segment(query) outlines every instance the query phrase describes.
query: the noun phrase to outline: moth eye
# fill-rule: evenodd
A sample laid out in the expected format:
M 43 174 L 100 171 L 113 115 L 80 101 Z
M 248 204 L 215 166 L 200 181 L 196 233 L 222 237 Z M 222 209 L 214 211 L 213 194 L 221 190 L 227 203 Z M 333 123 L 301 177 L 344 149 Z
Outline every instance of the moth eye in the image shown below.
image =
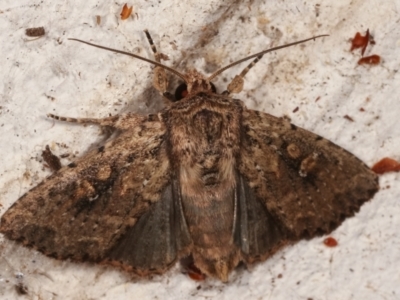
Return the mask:
M 178 101 L 186 97 L 188 93 L 187 89 L 187 85 L 184 83 L 183 83 L 179 85 L 175 91 L 175 100 Z
M 185 83 L 183 83 L 179 85 L 175 91 L 175 101 L 178 101 L 184 98 L 188 95 L 187 86 Z M 217 91 L 215 86 L 213 83 L 209 83 L 211 84 L 211 89 L 213 93 L 216 93 Z
M 211 82 L 210 81 L 211 87 L 211 89 L 213 93 L 217 93 L 217 91 L 215 85 Z

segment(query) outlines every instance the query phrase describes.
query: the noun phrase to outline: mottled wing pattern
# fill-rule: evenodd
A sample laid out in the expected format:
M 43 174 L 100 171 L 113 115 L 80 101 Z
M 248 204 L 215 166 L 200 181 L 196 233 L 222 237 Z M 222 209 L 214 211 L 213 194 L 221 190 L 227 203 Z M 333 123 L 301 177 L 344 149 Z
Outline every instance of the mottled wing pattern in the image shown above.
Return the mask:
M 130 261 L 126 259 L 126 253 L 117 253 L 114 249 L 116 244 L 124 240 L 124 236 L 129 234 L 138 222 L 138 216 L 161 213 L 158 209 L 170 205 L 171 197 L 170 167 L 165 144 L 165 128 L 160 121 L 145 120 L 139 126 L 123 132 L 120 136 L 56 172 L 23 196 L 4 214 L 1 220 L 0 231 L 11 239 L 20 241 L 39 250 L 47 255 L 61 259 L 70 258 L 74 260 L 102 261 L 110 259 L 124 264 L 139 260 L 133 257 Z M 152 251 L 172 252 L 176 256 L 175 240 L 170 239 L 163 243 L 163 248 L 156 248 Z M 157 239 L 168 231 L 152 230 L 147 229 L 146 233 L 154 234 L 141 242 L 140 248 L 150 239 Z M 167 211 L 148 225 L 161 224 L 169 219 Z M 144 269 L 153 267 L 163 269 L 164 265 L 155 266 L 153 261 L 138 267 Z M 168 259 L 164 259 L 166 265 L 177 258 L 170 255 Z M 126 266 L 130 269 L 135 266 Z M 167 203 L 157 204 L 163 201 Z
M 269 236 L 261 236 L 269 230 L 273 232 L 276 237 L 270 244 L 259 250 L 248 251 L 247 260 L 251 261 L 254 256 L 263 257 L 262 252 L 266 251 L 264 257 L 275 248 L 285 241 L 294 241 L 329 233 L 340 225 L 344 219 L 355 214 L 363 203 L 372 198 L 379 188 L 377 175 L 372 172 L 366 165 L 353 155 L 329 141 L 317 135 L 291 124 L 288 120 L 252 110 L 244 110 L 242 126 L 243 130 L 242 146 L 239 164 L 239 171 L 248 187 L 241 188 L 248 194 L 246 198 L 255 203 L 255 197 L 264 207 L 263 218 L 269 221 L 249 245 L 258 243 L 264 239 L 272 238 Z M 248 200 L 246 206 L 251 206 Z

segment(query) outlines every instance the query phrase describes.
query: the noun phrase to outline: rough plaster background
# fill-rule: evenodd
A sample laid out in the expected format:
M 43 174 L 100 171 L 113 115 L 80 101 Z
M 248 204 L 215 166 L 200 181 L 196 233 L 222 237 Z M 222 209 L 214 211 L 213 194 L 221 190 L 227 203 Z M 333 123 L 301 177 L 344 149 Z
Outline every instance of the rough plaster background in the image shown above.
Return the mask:
M 71 117 L 100 117 L 130 111 L 150 113 L 162 107 L 161 99 L 152 87 L 152 67 L 143 62 L 69 41 L 69 36 L 152 57 L 142 30 L 148 28 L 159 50 L 171 58 L 164 62 L 181 70 L 192 66 L 208 74 L 226 64 L 263 49 L 320 34 L 331 34 L 326 38 L 266 55 L 247 75 L 243 92 L 235 97 L 242 99 L 248 106 L 277 116 L 286 115 L 297 125 L 322 135 L 355 154 L 370 165 L 385 156 L 400 159 L 400 129 L 398 118 L 400 111 L 400 54 L 400 2 L 367 0 L 303 1 L 224 1 L 220 0 L 154 1 L 135 0 L 127 3 L 134 6 L 133 16 L 124 22 L 118 18 L 123 1 L 1 0 L 0 5 L 0 215 L 25 192 L 37 184 L 51 172 L 43 166 L 40 154 L 47 143 L 57 155 L 68 153 L 65 163 L 82 154 L 92 145 L 102 140 L 99 128 L 55 122 L 46 118 L 48 112 Z M 381 177 L 381 191 L 353 218 L 349 219 L 331 235 L 340 243 L 335 249 L 324 246 L 322 238 L 301 242 L 280 252 L 266 262 L 235 272 L 227 285 L 214 281 L 194 282 L 176 266 L 168 273 L 150 280 L 133 281 L 123 273 L 113 269 L 93 265 L 56 261 L 0 237 L 0 299 L 9 299 L 197 299 L 400 299 L 400 240 L 398 229 L 400 225 L 399 174 L 388 174 Z M 351 39 L 358 30 L 364 34 L 368 27 L 377 44 L 368 47 L 365 55 L 378 54 L 384 59 L 379 66 L 356 66 L 361 51 L 349 52 Z M 246 63 L 223 73 L 215 83 L 221 92 Z M 44 26 L 47 34 L 39 40 L 25 37 L 25 28 Z M 27 287 L 27 296 L 17 295 L 17 284 Z M 347 120 L 344 115 L 352 116 L 354 123 Z M 98 25 L 96 16 L 102 17 Z

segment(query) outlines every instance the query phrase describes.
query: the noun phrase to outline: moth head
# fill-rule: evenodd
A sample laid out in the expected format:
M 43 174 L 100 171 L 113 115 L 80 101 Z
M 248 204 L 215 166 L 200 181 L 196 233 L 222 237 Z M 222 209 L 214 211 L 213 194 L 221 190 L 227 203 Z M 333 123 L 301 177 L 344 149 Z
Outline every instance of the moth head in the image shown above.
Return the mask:
M 155 47 L 149 32 L 145 29 L 145 33 L 154 53 L 155 60 L 148 59 L 144 57 L 131 53 L 98 45 L 77 39 L 71 38 L 68 40 L 73 40 L 102 49 L 130 56 L 147 62 L 156 66 L 154 74 L 154 87 L 169 101 L 174 102 L 191 96 L 201 92 L 207 92 L 216 93 L 216 89 L 211 81 L 217 76 L 226 70 L 238 64 L 251 59 L 255 59 L 238 75 L 237 74 L 222 94 L 227 95 L 241 92 L 244 84 L 244 77 L 249 70 L 262 58 L 264 54 L 280 49 L 303 43 L 317 38 L 326 36 L 328 35 L 321 35 L 295 42 L 271 48 L 246 57 L 232 63 L 214 72 L 211 76 L 207 77 L 195 70 L 191 70 L 185 74 L 183 74 L 176 70 L 161 63 L 160 60 L 160 56 Z M 170 94 L 167 90 L 168 84 L 166 73 L 167 70 L 182 79 L 183 83 L 179 85 L 175 92 L 175 95 Z
M 175 100 L 178 101 L 191 95 L 196 94 L 200 92 L 207 92 L 216 93 L 216 89 L 215 85 L 211 82 L 202 74 L 197 71 L 198 70 L 193 69 L 185 74 L 187 81 L 181 84 L 176 88 L 175 93 Z
M 184 98 L 188 97 L 189 93 L 188 86 L 186 83 L 182 83 L 180 84 L 179 84 L 175 91 L 174 97 L 175 101 L 178 101 Z M 211 87 L 211 93 L 217 93 L 217 91 L 215 85 L 211 82 L 208 81 L 210 87 L 207 87 L 207 90 L 210 90 Z

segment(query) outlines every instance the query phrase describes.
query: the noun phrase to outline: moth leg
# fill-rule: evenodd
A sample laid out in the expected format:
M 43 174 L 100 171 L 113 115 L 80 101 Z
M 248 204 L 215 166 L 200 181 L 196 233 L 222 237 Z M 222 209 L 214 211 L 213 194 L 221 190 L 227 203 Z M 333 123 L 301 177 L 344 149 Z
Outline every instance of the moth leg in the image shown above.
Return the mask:
M 126 130 L 137 126 L 144 121 L 148 120 L 148 116 L 144 116 L 132 113 L 121 115 L 117 115 L 105 118 L 74 118 L 58 116 L 53 114 L 48 114 L 47 116 L 56 120 L 73 123 L 86 124 L 93 124 L 98 125 L 104 127 L 110 127 L 121 130 Z
M 166 73 L 164 68 L 156 66 L 154 70 L 153 85 L 156 89 L 160 92 L 161 96 L 165 97 L 168 101 L 170 101 L 174 102 L 175 100 L 173 95 L 167 91 L 168 86 L 168 82 Z M 160 56 L 148 31 L 149 30 L 144 30 L 145 33 L 151 48 L 154 54 L 154 58 L 156 62 L 161 63 Z
M 227 95 L 236 93 L 240 93 L 242 91 L 244 83 L 244 77 L 247 73 L 263 56 L 264 55 L 260 55 L 255 58 L 248 66 L 244 68 L 240 74 L 235 76 L 232 81 L 228 84 L 227 90 L 222 93 L 223 95 Z

